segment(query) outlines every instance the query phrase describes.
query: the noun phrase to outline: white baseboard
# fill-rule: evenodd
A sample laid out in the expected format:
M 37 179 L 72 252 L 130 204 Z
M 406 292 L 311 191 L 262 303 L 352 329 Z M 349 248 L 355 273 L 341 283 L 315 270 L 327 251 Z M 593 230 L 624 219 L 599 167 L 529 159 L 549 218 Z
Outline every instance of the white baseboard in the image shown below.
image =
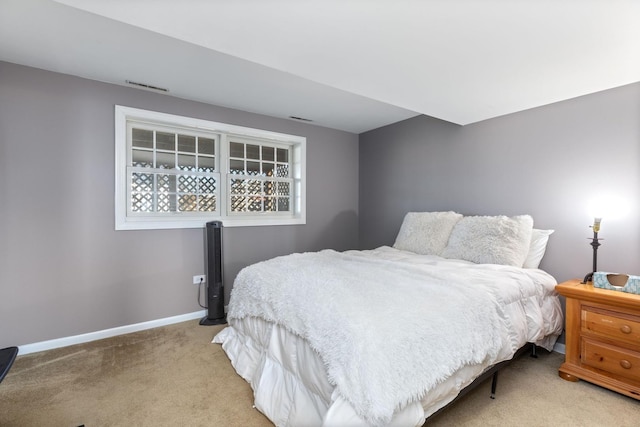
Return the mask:
M 24 355 L 41 351 L 49 350 L 92 341 L 153 328 L 173 324 L 204 317 L 207 313 L 206 309 L 200 311 L 134 324 L 84 334 L 28 344 L 19 346 L 19 354 Z M 552 350 L 565 355 L 565 344 L 556 342 Z M 225 305 L 225 313 L 227 307 Z
M 158 327 L 186 321 L 204 317 L 207 313 L 206 310 L 199 311 L 145 322 L 108 329 L 84 334 L 28 344 L 19 346 L 19 355 L 23 355 L 52 349 L 64 347 L 71 345 L 84 343 L 96 340 Z
M 563 354 L 566 354 L 566 349 L 565 344 L 556 342 L 554 346 L 553 351 Z

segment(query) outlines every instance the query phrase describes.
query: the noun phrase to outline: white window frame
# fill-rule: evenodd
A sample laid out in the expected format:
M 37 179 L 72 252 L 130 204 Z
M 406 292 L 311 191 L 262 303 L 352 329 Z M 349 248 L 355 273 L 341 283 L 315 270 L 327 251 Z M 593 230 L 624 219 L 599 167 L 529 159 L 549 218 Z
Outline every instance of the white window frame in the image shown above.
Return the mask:
M 209 221 L 221 221 L 225 227 L 287 225 L 306 224 L 306 138 L 298 136 L 245 127 L 116 105 L 115 110 L 115 230 L 193 228 L 201 228 Z M 217 213 L 174 212 L 166 215 L 151 214 L 128 214 L 129 198 L 128 190 L 129 180 L 127 168 L 131 149 L 127 135 L 128 121 L 144 122 L 161 128 L 164 126 L 181 128 L 196 133 L 214 134 L 217 142 L 215 154 L 219 176 L 218 185 Z M 229 207 L 229 137 L 238 137 L 244 139 L 290 147 L 290 166 L 293 186 L 292 190 L 291 213 L 276 212 L 232 213 Z

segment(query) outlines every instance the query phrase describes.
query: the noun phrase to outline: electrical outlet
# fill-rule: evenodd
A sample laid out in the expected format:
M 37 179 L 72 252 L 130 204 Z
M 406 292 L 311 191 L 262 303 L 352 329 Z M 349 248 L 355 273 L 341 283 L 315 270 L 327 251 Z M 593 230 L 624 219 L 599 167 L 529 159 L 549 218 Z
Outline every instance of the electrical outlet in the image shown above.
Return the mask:
M 206 275 L 197 275 L 193 276 L 193 284 L 198 285 L 201 283 L 205 283 L 206 281 Z

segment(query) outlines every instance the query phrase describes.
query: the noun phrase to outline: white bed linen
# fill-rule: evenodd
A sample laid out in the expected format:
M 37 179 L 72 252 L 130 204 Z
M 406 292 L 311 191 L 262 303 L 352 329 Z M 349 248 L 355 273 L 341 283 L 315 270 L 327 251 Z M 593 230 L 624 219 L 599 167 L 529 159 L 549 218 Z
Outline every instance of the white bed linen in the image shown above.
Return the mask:
M 361 426 L 370 425 L 371 417 L 366 420 L 355 412 L 352 402 L 327 377 L 327 364 L 319 354 L 310 347 L 307 340 L 291 332 L 291 328 L 279 325 L 268 315 L 263 319 L 257 316 L 233 317 L 234 296 L 230 302 L 230 326 L 213 339 L 222 344 L 237 371 L 254 389 L 256 407 L 279 426 Z M 473 270 L 472 276 L 477 278 L 479 270 L 486 270 L 518 280 L 524 276 L 531 278 L 536 285 L 534 291 L 511 287 L 502 290 L 501 298 L 505 303 L 500 311 L 503 322 L 509 326 L 501 332 L 501 347 L 493 352 L 491 357 L 470 364 L 445 377 L 426 393 L 407 404 L 397 405 L 393 418 L 385 420 L 385 424 L 402 426 L 421 425 L 427 417 L 450 401 L 488 366 L 510 358 L 516 350 L 527 342 L 533 342 L 550 350 L 562 329 L 562 316 L 559 301 L 554 291 L 555 280 L 542 270 L 527 270 L 495 265 L 478 265 L 463 261 L 449 260 L 434 256 L 418 255 L 383 246 L 375 250 L 358 252 L 350 251 L 346 255 L 397 263 L 409 269 L 411 265 L 421 268 L 452 269 L 458 271 Z M 467 286 L 480 286 L 472 282 Z M 509 289 L 518 289 L 510 294 Z

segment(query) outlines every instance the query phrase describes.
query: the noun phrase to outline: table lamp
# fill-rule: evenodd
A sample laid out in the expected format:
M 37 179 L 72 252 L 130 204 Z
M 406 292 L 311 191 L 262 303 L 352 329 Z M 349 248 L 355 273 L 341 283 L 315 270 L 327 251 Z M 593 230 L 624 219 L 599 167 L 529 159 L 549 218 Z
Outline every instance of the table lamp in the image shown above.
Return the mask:
M 592 281 L 593 277 L 593 273 L 597 271 L 597 250 L 600 245 L 598 235 L 599 230 L 600 232 L 600 225 L 602 218 L 596 217 L 592 226 L 590 226 L 593 230 L 593 235 L 591 245 L 593 249 L 593 260 L 592 271 L 586 275 L 581 283 L 585 284 L 586 283 Z

